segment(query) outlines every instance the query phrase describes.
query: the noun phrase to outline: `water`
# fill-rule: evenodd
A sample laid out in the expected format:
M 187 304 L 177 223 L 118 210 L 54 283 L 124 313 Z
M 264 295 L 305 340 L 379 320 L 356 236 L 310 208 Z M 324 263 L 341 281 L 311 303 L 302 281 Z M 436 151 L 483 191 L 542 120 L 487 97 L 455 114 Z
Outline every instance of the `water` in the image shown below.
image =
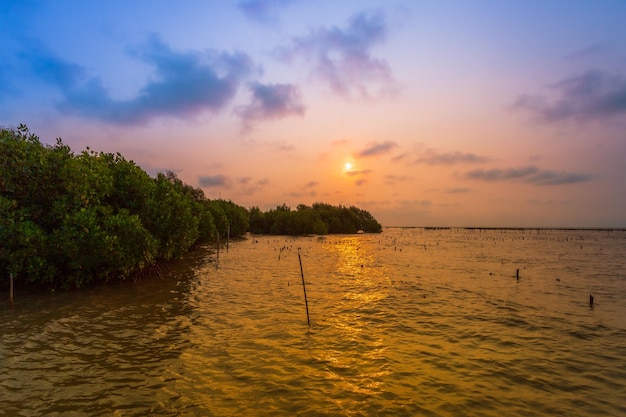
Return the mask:
M 380 235 L 329 236 L 324 238 L 296 238 L 259 236 L 231 244 L 228 253 L 221 251 L 219 265 L 209 261 L 209 251 L 199 251 L 169 270 L 164 280 L 154 279 L 81 291 L 30 296 L 18 295 L 12 311 L 3 293 L 0 313 L 0 416 L 467 416 L 626 415 L 626 231 L 514 231 L 387 229 Z M 308 329 L 297 252 L 302 256 L 311 321 Z M 595 302 L 593 308 L 588 305 L 591 292 Z

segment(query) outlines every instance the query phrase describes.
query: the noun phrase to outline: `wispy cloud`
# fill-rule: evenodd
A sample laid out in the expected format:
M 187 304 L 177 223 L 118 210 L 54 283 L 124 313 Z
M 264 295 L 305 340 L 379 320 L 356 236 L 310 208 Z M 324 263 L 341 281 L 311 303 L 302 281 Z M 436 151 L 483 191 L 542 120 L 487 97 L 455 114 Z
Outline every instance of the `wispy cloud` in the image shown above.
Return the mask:
M 471 190 L 468 188 L 461 187 L 458 187 L 454 188 L 449 188 L 444 191 L 445 193 L 450 194 L 461 194 L 469 192 Z
M 198 180 L 200 186 L 206 188 L 230 188 L 232 185 L 232 181 L 227 177 L 223 175 L 219 175 L 211 176 L 205 175 L 207 176 L 200 176 Z
M 362 170 L 354 170 L 346 171 L 345 174 L 349 176 L 356 176 L 367 175 L 371 173 L 373 171 L 370 169 L 366 169 Z
M 355 178 L 354 183 L 356 186 L 361 186 L 368 182 L 367 181 L 366 177 L 373 172 L 371 169 L 356 170 L 352 169 L 354 170 L 345 171 L 345 174 L 350 177 L 354 177 Z
M 302 116 L 305 112 L 305 106 L 302 104 L 300 91 L 296 86 L 288 84 L 263 84 L 257 82 L 249 84 L 249 88 L 252 93 L 252 100 L 249 105 L 237 107 L 235 113 L 240 116 L 245 126 L 249 127 L 256 122 L 271 119 L 281 118 L 293 115 Z
M 403 182 L 408 181 L 413 179 L 412 177 L 401 175 L 403 176 L 401 176 L 389 174 L 384 176 L 385 182 L 390 185 L 395 184 L 399 182 Z
M 572 202 L 565 200 L 559 201 L 549 200 L 545 200 L 531 199 L 526 201 L 527 205 L 528 204 L 539 206 L 555 206 L 553 205 L 564 206 L 572 204 L 570 203 Z
M 489 162 L 489 158 L 471 153 L 455 152 L 440 152 L 432 149 L 428 149 L 419 157 L 413 162 L 417 164 L 438 165 L 452 165 L 464 163 L 468 163 L 472 164 Z
M 394 142 L 390 141 L 388 141 L 381 143 L 375 143 L 357 153 L 357 156 L 362 157 L 376 156 L 389 153 L 392 150 L 398 145 Z
M 410 154 L 409 152 L 405 152 L 401 154 L 395 156 L 390 159 L 391 162 L 398 162 L 402 160 L 404 160 L 410 156 Z
M 241 186 L 241 191 L 240 189 L 241 194 L 249 196 L 257 193 L 263 190 L 265 186 L 269 184 L 269 179 L 265 178 L 255 181 L 253 181 L 251 177 L 238 178 L 238 182 Z
M 394 202 L 399 208 L 404 210 L 409 209 L 413 209 L 419 207 L 423 208 L 432 206 L 432 201 L 428 200 L 424 200 L 414 199 L 412 200 L 397 200 Z
M 59 105 L 60 109 L 83 117 L 92 118 L 124 125 L 142 124 L 156 117 L 164 116 L 186 118 L 196 115 L 204 111 L 219 112 L 231 101 L 243 79 L 252 71 L 253 66 L 249 57 L 243 53 L 232 53 L 213 51 L 195 52 L 191 51 L 181 52 L 172 49 L 166 45 L 156 36 L 152 36 L 145 45 L 128 50 L 131 55 L 154 68 L 155 77 L 142 87 L 134 98 L 120 100 L 112 98 L 102 80 L 96 77 L 89 78 L 82 67 L 65 61 L 48 53 L 42 49 L 31 51 L 25 56 L 29 60 L 34 71 L 44 80 L 58 87 L 64 97 Z
M 308 182 L 302 186 L 298 186 L 298 190 L 289 192 L 283 195 L 288 197 L 297 198 L 312 197 L 316 197 L 318 194 L 316 189 L 319 183 L 313 180 Z
M 496 168 L 487 170 L 481 169 L 472 170 L 464 174 L 464 178 L 468 179 L 485 181 L 489 182 L 512 181 L 522 182 L 541 186 L 570 184 L 590 181 L 592 177 L 586 174 L 578 173 L 558 172 L 550 170 L 544 170 L 532 165 L 526 167 L 502 169 Z
M 589 71 L 561 81 L 548 87 L 555 92 L 551 98 L 544 95 L 523 95 L 513 104 L 513 108 L 529 111 L 541 120 L 547 122 L 554 122 L 566 120 L 588 121 L 597 120 L 603 120 L 613 117 L 626 115 L 626 78 L 621 74 L 598 71 Z
M 332 91 L 338 94 L 348 96 L 356 95 L 362 98 L 371 98 L 389 93 L 395 85 L 389 66 L 385 60 L 372 57 L 371 52 L 372 48 L 386 39 L 388 29 L 384 14 L 380 11 L 356 14 L 349 21 L 347 27 L 343 28 L 333 27 L 329 28 L 323 27 L 311 30 L 308 36 L 293 38 L 291 45 L 281 50 L 280 55 L 287 63 L 300 58 L 311 65 L 313 73 L 316 77 L 328 84 Z
M 611 53 L 613 49 L 614 49 L 612 45 L 606 42 L 598 42 L 587 45 L 583 48 L 574 51 L 564 56 L 569 59 L 576 60 L 580 59 L 585 60 L 595 56 Z
M 240 0 L 237 5 L 237 6 L 247 18 L 252 21 L 268 25 L 273 25 L 277 24 L 277 19 L 275 16 L 276 12 L 292 3 L 295 0 Z

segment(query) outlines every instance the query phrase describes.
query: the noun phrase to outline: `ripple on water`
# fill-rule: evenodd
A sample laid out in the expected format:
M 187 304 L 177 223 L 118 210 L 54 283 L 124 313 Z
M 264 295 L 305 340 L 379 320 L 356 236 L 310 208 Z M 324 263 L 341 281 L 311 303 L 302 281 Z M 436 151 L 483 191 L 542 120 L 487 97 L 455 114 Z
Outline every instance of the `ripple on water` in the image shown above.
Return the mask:
M 532 232 L 400 229 L 388 229 L 381 235 L 339 236 L 325 239 L 262 237 L 231 244 L 229 252 L 221 252 L 219 266 L 199 256 L 173 267 L 167 279 L 17 300 L 14 311 L 0 311 L 0 415 L 82 415 L 229 416 L 241 415 L 442 416 L 625 415 L 626 352 L 626 288 L 621 271 L 626 255 L 625 239 L 589 231 L 583 247 L 564 231 L 547 231 L 537 238 Z M 312 326 L 307 327 L 298 257 L 300 247 Z M 597 305 L 590 310 L 586 297 L 595 292 Z M 521 280 L 515 280 L 515 270 L 520 269 Z

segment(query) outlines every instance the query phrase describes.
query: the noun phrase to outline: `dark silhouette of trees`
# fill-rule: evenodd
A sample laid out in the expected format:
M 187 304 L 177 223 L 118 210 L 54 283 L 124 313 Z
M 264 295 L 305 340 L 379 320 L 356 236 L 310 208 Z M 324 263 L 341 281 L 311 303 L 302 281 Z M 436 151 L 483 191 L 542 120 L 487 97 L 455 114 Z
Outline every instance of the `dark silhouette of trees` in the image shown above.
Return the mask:
M 301 235 L 314 234 L 318 235 L 333 234 L 349 234 L 361 231 L 369 233 L 378 233 L 382 232 L 382 227 L 370 213 L 356 207 L 334 206 L 324 203 L 316 203 L 311 206 L 300 205 L 294 210 L 284 204 L 271 209 L 264 213 L 257 207 L 251 207 L 250 212 L 250 229 L 251 233 L 268 234 Z

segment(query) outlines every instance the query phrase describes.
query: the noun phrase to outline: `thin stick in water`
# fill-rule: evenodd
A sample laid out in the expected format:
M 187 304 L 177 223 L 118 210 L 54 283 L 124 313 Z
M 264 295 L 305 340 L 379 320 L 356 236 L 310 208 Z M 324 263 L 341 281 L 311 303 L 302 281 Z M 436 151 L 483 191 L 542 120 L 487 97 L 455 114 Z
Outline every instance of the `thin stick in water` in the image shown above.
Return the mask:
M 308 302 L 306 293 L 306 289 L 302 265 L 301 256 L 299 252 L 298 255 L 300 266 L 302 280 L 304 296 L 306 309 L 308 326 L 310 327 L 310 320 L 309 315 Z
M 13 308 L 14 289 L 14 287 L 13 274 L 11 273 L 9 274 L 10 282 L 10 291 L 9 296 L 10 308 Z

